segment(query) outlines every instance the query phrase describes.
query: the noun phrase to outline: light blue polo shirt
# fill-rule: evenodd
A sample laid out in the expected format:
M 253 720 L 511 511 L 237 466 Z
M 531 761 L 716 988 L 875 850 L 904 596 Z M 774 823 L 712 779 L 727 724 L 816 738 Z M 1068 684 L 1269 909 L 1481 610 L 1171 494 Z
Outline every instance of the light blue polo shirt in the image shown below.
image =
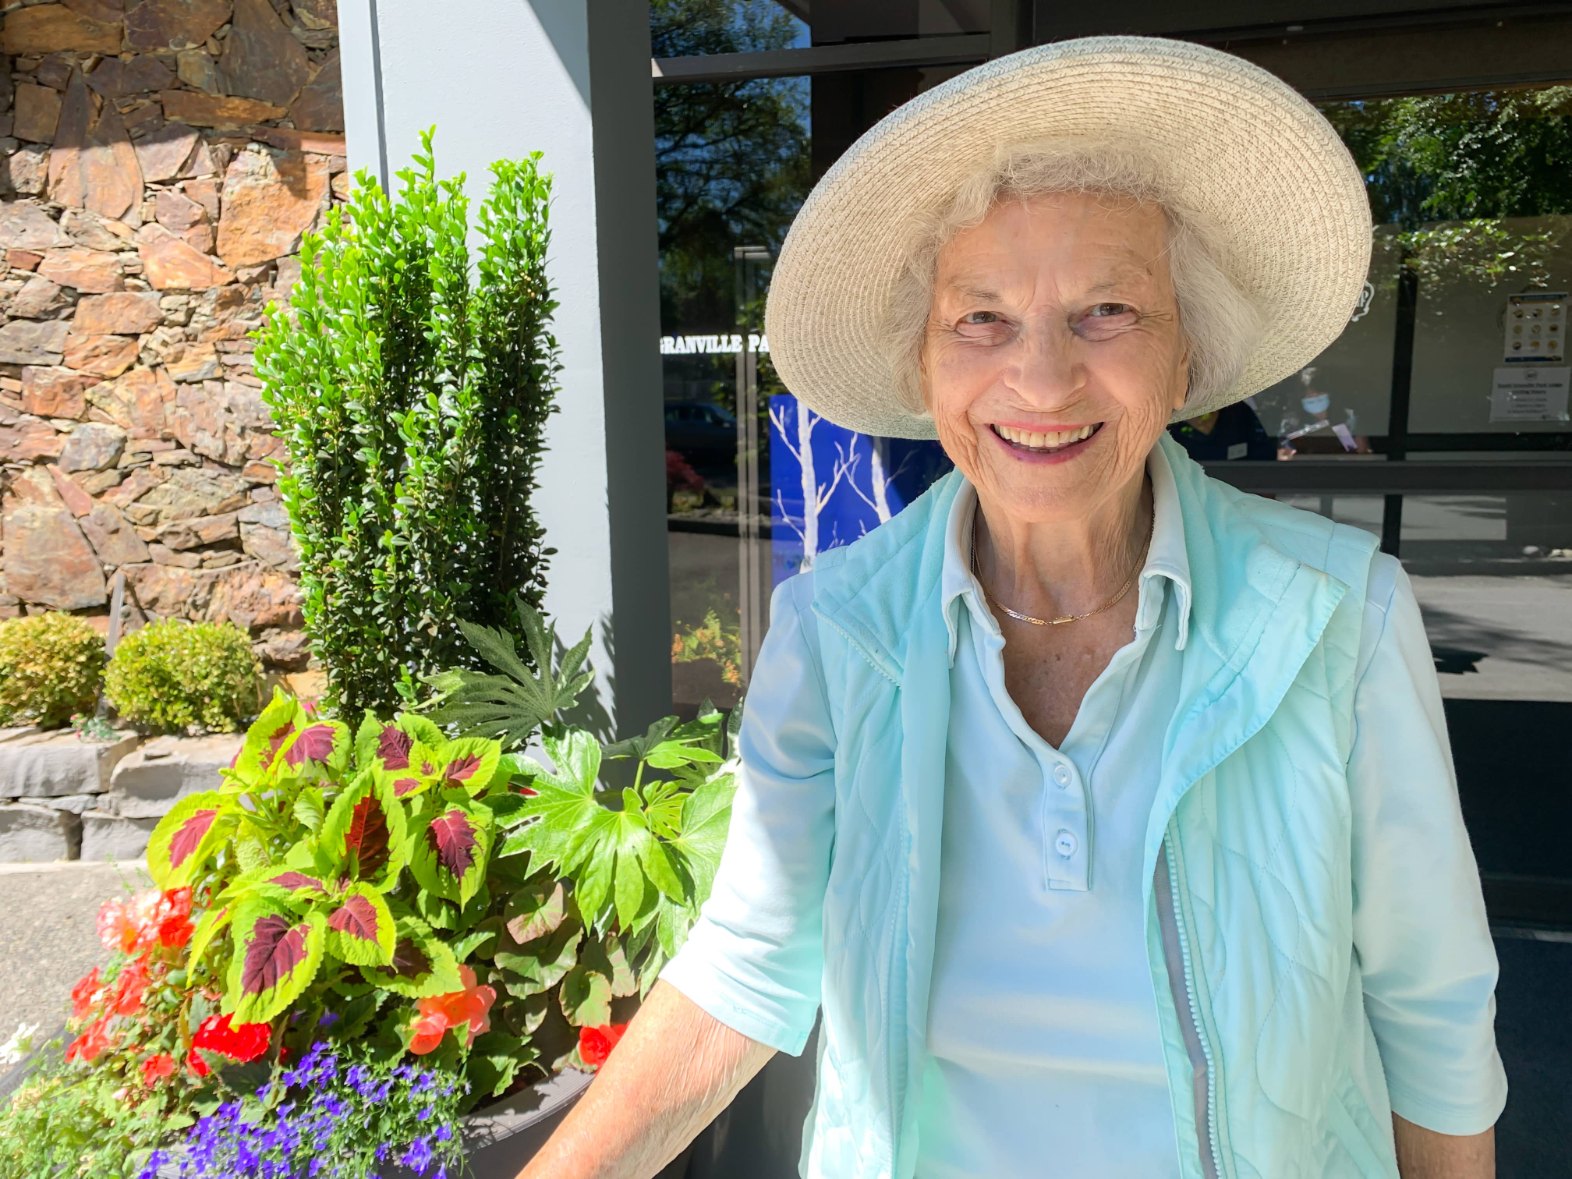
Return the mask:
M 1071 729 L 1057 750 L 1030 728 L 1005 687 L 1002 633 L 971 572 L 971 525 L 978 498 L 970 484 L 958 495 L 948 525 L 941 588 L 952 644 L 950 721 L 937 934 L 928 1026 L 930 1057 L 919 1136 L 918 1179 L 1043 1174 L 1071 1177 L 1163 1179 L 1180 1176 L 1176 1137 L 1145 945 L 1142 873 L 1143 837 L 1158 781 L 1161 740 L 1176 707 L 1191 590 L 1176 490 L 1167 458 L 1155 447 L 1148 464 L 1156 516 L 1140 583 L 1134 634 L 1087 691 Z

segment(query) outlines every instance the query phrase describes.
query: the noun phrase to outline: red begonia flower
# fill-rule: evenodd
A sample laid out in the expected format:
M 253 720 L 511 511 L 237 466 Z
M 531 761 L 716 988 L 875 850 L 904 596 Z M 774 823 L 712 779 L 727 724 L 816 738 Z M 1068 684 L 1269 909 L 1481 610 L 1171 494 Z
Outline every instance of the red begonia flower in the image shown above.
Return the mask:
M 579 1037 L 579 1054 L 586 1066 L 596 1068 L 604 1064 L 609 1055 L 624 1034 L 628 1025 L 623 1023 L 581 1027 Z
M 266 1023 L 232 1024 L 230 1015 L 213 1015 L 204 1020 L 193 1037 L 193 1047 L 210 1051 L 240 1062 L 249 1062 L 257 1059 L 267 1051 L 271 1041 L 271 1026 Z
M 192 1074 L 200 1078 L 210 1075 L 211 1069 L 196 1047 L 192 1047 L 188 1052 L 186 1059 L 186 1066 Z

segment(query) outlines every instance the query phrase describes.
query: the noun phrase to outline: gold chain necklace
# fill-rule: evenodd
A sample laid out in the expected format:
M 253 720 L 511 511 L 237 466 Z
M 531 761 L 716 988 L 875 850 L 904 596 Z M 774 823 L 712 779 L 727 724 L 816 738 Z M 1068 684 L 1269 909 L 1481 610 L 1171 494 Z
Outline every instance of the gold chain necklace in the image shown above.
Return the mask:
M 982 583 L 977 567 L 977 518 L 980 513 L 980 504 L 975 509 L 971 527 L 971 571 L 986 602 L 1000 610 L 1012 619 L 1038 626 L 1056 626 L 1083 620 L 1101 613 L 1115 606 L 1124 598 L 1135 583 L 1144 564 L 1145 549 L 1138 558 L 1129 576 L 1114 596 L 1103 604 L 1085 613 L 1042 619 L 1016 611 L 992 598 Z M 1155 525 L 1155 504 L 1149 528 L 1146 549 L 1149 549 Z

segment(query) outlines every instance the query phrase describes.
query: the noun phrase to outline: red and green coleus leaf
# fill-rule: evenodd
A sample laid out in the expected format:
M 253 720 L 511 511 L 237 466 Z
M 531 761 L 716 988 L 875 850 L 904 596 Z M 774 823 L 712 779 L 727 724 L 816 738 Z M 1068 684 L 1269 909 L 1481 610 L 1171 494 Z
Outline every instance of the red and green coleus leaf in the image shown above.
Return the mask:
M 360 966 L 380 966 L 392 963 L 396 944 L 395 920 L 382 894 L 367 884 L 357 882 L 328 905 L 327 926 L 327 947 L 329 952 L 343 961 Z
M 224 1007 L 237 1023 L 268 1022 L 287 1009 L 314 979 L 323 960 L 326 938 L 326 919 L 315 909 L 302 913 L 268 900 L 243 903 L 235 915 L 233 932 L 234 952 L 230 967 Z
M 428 810 L 429 818 L 411 842 L 410 869 L 422 887 L 439 896 L 465 904 L 475 895 L 483 883 L 491 849 L 494 824 L 489 811 L 457 790 L 443 793 L 437 806 Z
M 443 771 L 446 765 L 443 755 L 444 743 L 429 744 L 415 739 L 408 749 L 401 766 L 385 768 L 381 771 L 395 798 L 412 799 L 435 787 L 443 786 Z
M 361 973 L 367 982 L 407 997 L 422 998 L 447 994 L 463 989 L 458 962 L 451 948 L 435 935 L 429 926 L 410 915 L 399 915 L 396 921 L 395 942 L 390 961 L 385 965 L 361 966 Z
M 155 883 L 164 890 L 189 886 L 217 849 L 222 846 L 234 829 L 236 818 L 235 796 L 213 791 L 188 796 L 176 803 L 159 823 L 151 836 L 147 852 L 148 870 Z
M 289 773 L 298 774 L 342 767 L 347 760 L 350 741 L 347 727 L 340 722 L 320 719 L 314 719 L 297 730 L 281 749 L 278 756 Z
M 407 822 L 403 806 L 392 797 L 391 790 L 375 772 L 362 772 L 336 800 L 324 820 L 317 840 L 321 860 L 338 877 L 353 880 L 392 880 L 407 860 Z
M 243 785 L 256 785 L 276 771 L 283 749 L 299 731 L 312 723 L 299 700 L 276 689 L 272 699 L 248 729 L 244 743 L 231 768 L 231 776 Z
M 408 767 L 411 748 L 417 740 L 436 747 L 445 739 L 439 727 L 427 718 L 411 713 L 400 714 L 392 721 L 383 720 L 367 711 L 357 731 L 355 741 L 356 764 L 363 768 L 377 761 L 387 770 L 400 770 Z
M 443 787 L 451 789 L 462 789 L 472 796 L 477 796 L 490 785 L 497 772 L 501 755 L 500 742 L 478 738 L 462 738 L 446 743 L 435 750 L 438 755 L 438 775 Z

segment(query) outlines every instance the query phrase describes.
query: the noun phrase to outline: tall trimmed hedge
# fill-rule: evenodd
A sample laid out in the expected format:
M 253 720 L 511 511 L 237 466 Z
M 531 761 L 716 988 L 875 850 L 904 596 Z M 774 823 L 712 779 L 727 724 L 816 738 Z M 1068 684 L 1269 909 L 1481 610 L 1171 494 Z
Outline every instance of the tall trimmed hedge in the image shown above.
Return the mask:
M 550 178 L 539 171 L 539 155 L 493 163 L 491 190 L 478 209 L 476 257 L 467 248 L 470 226 L 463 176 L 437 181 L 429 129 L 393 200 L 362 170 L 348 205 L 330 211 L 321 232 L 307 237 L 289 314 L 273 307 L 259 338 L 255 363 L 289 460 L 279 483 L 300 554 L 305 625 L 315 654 L 327 674 L 327 704 L 350 716 L 367 708 L 386 714 L 411 698 L 421 675 L 476 663 L 458 627 L 458 620 L 515 630 L 517 594 L 539 608 L 550 553 L 532 504 L 546 421 L 554 407 L 559 360 L 549 321 L 556 307 L 545 271 Z

